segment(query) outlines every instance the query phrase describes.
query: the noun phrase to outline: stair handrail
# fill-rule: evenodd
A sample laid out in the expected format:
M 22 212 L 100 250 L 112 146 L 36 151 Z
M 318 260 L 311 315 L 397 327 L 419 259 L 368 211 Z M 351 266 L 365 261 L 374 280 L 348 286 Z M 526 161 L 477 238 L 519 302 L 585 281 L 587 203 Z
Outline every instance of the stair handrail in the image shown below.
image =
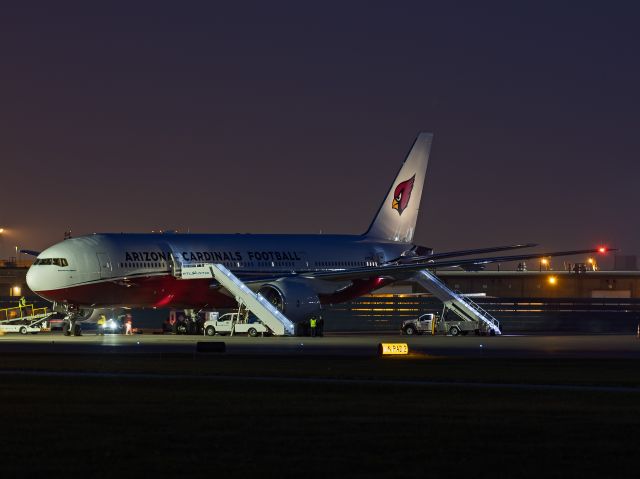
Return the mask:
M 477 303 L 470 298 L 465 296 L 461 295 L 464 301 L 468 302 L 471 306 L 478 310 L 485 319 L 490 320 L 493 324 L 499 328 L 499 321 Z

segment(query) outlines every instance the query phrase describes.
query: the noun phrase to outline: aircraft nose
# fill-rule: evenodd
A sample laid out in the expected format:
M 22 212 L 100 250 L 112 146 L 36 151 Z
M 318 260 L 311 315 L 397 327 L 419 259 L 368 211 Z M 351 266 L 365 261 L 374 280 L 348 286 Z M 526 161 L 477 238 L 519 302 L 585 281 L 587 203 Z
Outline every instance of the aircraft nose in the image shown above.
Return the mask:
M 27 272 L 26 277 L 26 282 L 28 286 L 32 291 L 37 292 L 42 290 L 41 276 L 38 272 L 38 267 L 31 266 Z

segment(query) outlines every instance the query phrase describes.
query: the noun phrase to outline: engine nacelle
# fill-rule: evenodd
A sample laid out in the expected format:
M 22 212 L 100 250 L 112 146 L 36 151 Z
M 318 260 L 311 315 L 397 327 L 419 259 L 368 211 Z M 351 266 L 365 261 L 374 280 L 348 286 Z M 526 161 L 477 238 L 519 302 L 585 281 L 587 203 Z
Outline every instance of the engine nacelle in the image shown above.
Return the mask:
M 275 306 L 289 319 L 294 322 L 299 322 L 307 320 L 311 316 L 317 314 L 321 308 L 320 301 L 318 296 L 314 289 L 304 282 L 299 280 L 290 280 L 285 279 L 265 284 L 257 291 Z

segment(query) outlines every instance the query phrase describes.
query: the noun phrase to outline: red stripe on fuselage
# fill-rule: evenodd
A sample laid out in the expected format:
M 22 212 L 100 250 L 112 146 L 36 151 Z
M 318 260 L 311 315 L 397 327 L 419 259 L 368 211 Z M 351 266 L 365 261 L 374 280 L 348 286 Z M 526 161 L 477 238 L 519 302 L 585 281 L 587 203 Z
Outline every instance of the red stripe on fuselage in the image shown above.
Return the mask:
M 64 302 L 81 306 L 101 307 L 118 306 L 143 307 L 190 307 L 194 308 L 215 307 L 225 308 L 237 306 L 235 300 L 216 289 L 210 287 L 211 279 L 178 280 L 169 275 L 157 276 L 153 276 L 132 278 L 125 281 L 121 279 L 110 281 L 83 284 L 55 290 L 37 291 L 39 295 L 51 301 Z
M 37 294 L 51 301 L 94 307 L 113 307 L 117 306 L 140 307 L 232 308 L 237 305 L 234 298 L 222 293 L 220 289 L 211 288 L 211 279 L 178 280 L 170 275 L 152 276 L 113 280 L 75 285 L 71 287 L 53 290 L 37 291 Z M 335 304 L 351 300 L 380 288 L 392 282 L 389 278 L 375 278 L 352 281 L 352 285 L 333 294 L 319 295 L 321 304 Z

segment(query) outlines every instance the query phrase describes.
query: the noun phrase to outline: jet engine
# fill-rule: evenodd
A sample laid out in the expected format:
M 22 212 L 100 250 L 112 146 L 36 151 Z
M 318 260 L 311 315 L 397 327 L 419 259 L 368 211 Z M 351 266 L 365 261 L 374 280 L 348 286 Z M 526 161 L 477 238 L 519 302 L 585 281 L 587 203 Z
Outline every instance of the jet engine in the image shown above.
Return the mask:
M 286 279 L 264 284 L 257 292 L 275 306 L 289 319 L 295 323 L 306 320 L 312 315 L 317 314 L 321 308 L 319 297 L 313 288 L 303 281 L 297 280 Z

